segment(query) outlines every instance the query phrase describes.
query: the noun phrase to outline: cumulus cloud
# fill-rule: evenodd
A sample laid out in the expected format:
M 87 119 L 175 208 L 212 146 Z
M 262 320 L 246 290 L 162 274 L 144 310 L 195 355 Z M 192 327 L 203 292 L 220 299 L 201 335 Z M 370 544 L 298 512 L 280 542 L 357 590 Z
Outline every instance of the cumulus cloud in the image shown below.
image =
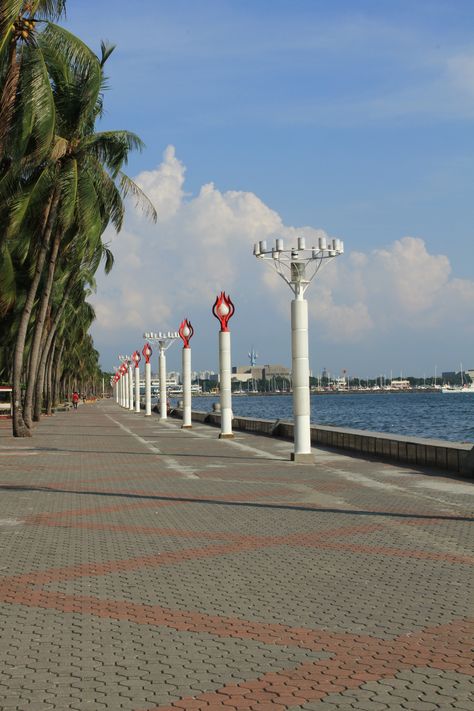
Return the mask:
M 100 338 L 133 329 L 140 334 L 143 330 L 175 328 L 183 316 L 200 311 L 207 314 L 217 292 L 223 289 L 230 291 L 247 323 L 260 322 L 259 313 L 275 314 L 288 320 L 289 290 L 271 270 L 252 257 L 252 246 L 255 241 L 281 236 L 289 240 L 304 234 L 309 242 L 326 233 L 319 229 L 285 225 L 279 214 L 250 191 L 221 191 L 212 183 L 204 185 L 194 197 L 185 193 L 185 167 L 171 146 L 166 149 L 161 163 L 156 169 L 140 173 L 136 179 L 154 203 L 158 212 L 158 224 L 149 223 L 130 209 L 124 231 L 117 237 L 111 236 L 116 262 L 111 275 L 101 278 L 95 304 L 98 319 L 94 334 L 100 348 Z M 318 338 L 333 344 L 356 344 L 395 332 L 443 329 L 457 321 L 473 331 L 471 314 L 474 297 L 474 281 L 454 278 L 448 256 L 430 253 L 425 241 L 416 237 L 405 236 L 391 244 L 369 252 L 349 252 L 323 269 L 307 293 L 310 306 L 310 317 L 316 326 Z M 262 324 L 260 336 L 267 341 L 273 337 Z

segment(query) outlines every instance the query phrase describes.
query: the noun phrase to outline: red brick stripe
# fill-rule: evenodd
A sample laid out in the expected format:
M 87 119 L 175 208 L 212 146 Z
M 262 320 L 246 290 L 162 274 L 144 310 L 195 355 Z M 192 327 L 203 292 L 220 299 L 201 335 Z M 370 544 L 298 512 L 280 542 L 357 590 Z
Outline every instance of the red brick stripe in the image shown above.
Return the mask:
M 348 639 L 342 642 L 331 659 L 303 663 L 296 668 L 267 673 L 256 679 L 225 685 L 216 691 L 183 698 L 168 706 L 160 706 L 146 711 L 175 711 L 179 709 L 199 711 L 224 710 L 233 711 L 281 711 L 313 701 L 324 699 L 328 695 L 360 687 L 365 683 L 393 677 L 401 671 L 415 667 L 429 667 L 442 670 L 455 668 L 458 673 L 471 674 L 474 670 L 472 660 L 467 651 L 472 643 L 474 625 L 472 620 L 456 620 L 449 624 L 410 635 L 403 635 L 391 641 L 372 639 L 352 647 Z M 325 649 L 332 649 L 329 643 Z

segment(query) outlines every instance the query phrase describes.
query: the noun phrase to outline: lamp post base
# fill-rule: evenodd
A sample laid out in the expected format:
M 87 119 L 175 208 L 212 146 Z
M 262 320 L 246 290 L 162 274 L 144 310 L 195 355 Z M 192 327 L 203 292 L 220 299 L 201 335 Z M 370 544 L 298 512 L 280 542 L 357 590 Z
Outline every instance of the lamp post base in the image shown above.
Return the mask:
M 234 438 L 234 434 L 232 433 L 224 434 L 226 433 L 220 433 L 219 435 L 219 439 L 232 439 Z
M 192 425 L 188 425 L 184 424 L 181 427 L 181 429 L 192 429 Z
M 293 461 L 298 464 L 315 464 L 314 455 L 311 453 L 296 453 L 292 452 L 290 457 L 292 462 Z

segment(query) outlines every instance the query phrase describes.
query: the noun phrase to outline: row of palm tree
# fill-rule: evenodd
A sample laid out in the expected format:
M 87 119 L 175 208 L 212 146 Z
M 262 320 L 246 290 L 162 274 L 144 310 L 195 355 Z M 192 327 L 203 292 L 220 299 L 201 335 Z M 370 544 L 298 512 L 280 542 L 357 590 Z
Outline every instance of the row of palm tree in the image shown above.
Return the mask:
M 154 209 L 130 178 L 122 171 L 131 150 L 142 150 L 142 143 L 136 135 L 125 130 L 98 132 L 95 127 L 102 114 L 106 79 L 103 68 L 114 48 L 103 43 L 99 57 L 79 39 L 56 23 L 65 10 L 65 0 L 2 0 L 0 8 L 0 275 L 0 380 L 11 380 L 13 387 L 13 435 L 29 437 L 44 408 L 50 412 L 62 392 L 93 380 L 99 372 L 99 358 L 88 332 L 95 315 L 87 299 L 95 286 L 95 274 L 102 264 L 107 272 L 113 267 L 113 255 L 102 237 L 109 223 L 119 232 L 124 218 L 124 198 L 131 193 L 155 220 Z

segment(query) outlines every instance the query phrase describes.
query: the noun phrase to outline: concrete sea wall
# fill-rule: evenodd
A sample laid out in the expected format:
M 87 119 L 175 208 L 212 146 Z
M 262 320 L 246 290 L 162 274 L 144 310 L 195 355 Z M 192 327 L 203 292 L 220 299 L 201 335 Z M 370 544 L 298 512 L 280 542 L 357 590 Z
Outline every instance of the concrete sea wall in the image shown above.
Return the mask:
M 365 456 L 398 462 L 402 464 L 434 468 L 474 479 L 474 448 L 472 444 L 403 436 L 369 431 L 318 425 L 311 425 L 311 440 L 314 445 L 354 452 Z M 239 417 L 234 417 L 232 429 L 293 440 L 293 426 L 291 422 Z M 220 427 L 220 413 L 193 411 L 192 416 L 193 421 Z M 173 417 L 182 418 L 182 411 L 176 408 L 170 412 Z

